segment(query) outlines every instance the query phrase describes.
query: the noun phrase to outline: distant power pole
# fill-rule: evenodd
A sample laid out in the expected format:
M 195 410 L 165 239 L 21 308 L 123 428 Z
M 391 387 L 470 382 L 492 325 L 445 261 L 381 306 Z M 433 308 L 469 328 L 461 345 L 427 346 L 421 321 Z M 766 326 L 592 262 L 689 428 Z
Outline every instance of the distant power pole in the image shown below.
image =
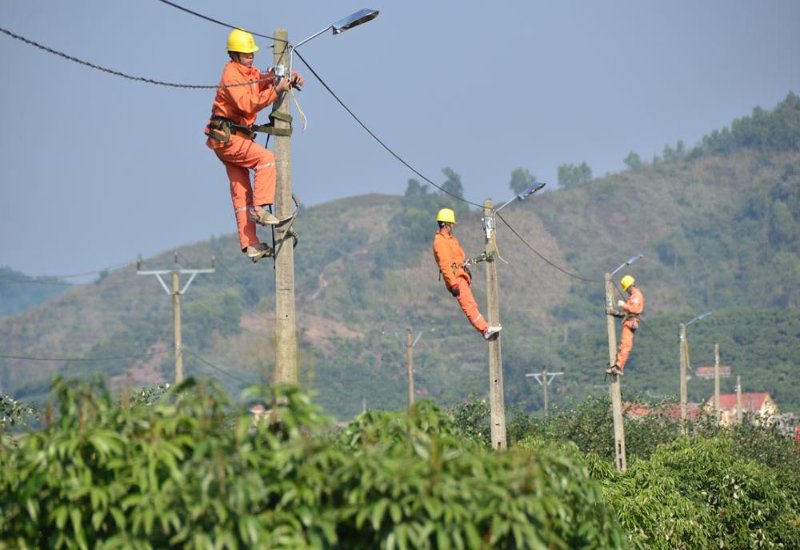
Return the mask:
M 276 384 L 283 383 L 296 385 L 298 380 L 294 261 L 294 247 L 281 245 L 287 238 L 291 240 L 289 223 L 274 228 L 276 245 L 275 268 L 276 312 L 275 334 L 276 338 L 276 362 L 274 379 Z M 275 132 L 275 153 L 277 176 L 276 201 L 276 216 L 282 220 L 292 213 L 292 162 L 291 137 L 280 132 Z M 289 51 L 288 32 L 284 29 L 277 29 L 274 34 L 274 66 L 288 69 L 289 61 Z M 291 128 L 288 96 L 288 91 L 278 102 L 272 113 L 280 116 L 274 118 L 274 128 L 286 130 Z M 284 78 L 291 78 L 287 71 Z
M 418 332 L 416 338 L 413 338 L 411 329 L 407 327 L 406 336 L 406 355 L 408 384 L 408 407 L 410 411 L 415 401 L 414 390 L 413 361 L 413 350 L 415 346 L 422 334 L 422 331 Z
M 617 470 L 624 473 L 627 468 L 624 427 L 624 421 L 622 413 L 621 384 L 620 375 L 611 375 L 611 382 L 609 386 L 609 390 L 612 403 L 613 430 L 614 434 L 615 463 Z M 614 311 L 612 273 L 605 273 L 604 279 L 605 287 L 605 299 L 610 365 L 615 365 L 617 352 L 616 333 L 614 315 L 610 312 Z
M 720 416 L 720 368 L 719 370 L 720 363 L 719 344 L 715 343 L 715 348 L 714 381 L 715 379 L 714 388 L 714 408 L 718 423 L 719 422 Z
M 687 387 L 688 353 L 688 345 L 686 339 L 686 324 L 682 323 L 679 326 L 679 380 L 680 402 L 681 426 L 681 434 L 687 435 L 688 413 L 688 394 Z
M 172 295 L 173 313 L 173 324 L 175 384 L 180 384 L 184 379 L 182 355 L 181 317 L 180 296 L 186 292 L 189 286 L 198 274 L 215 273 L 213 257 L 212 260 L 212 269 L 181 269 L 178 263 L 177 252 L 174 256 L 175 266 L 172 270 L 141 270 L 141 257 L 137 261 L 137 275 L 155 275 L 166 293 Z M 171 290 L 160 276 L 172 273 Z M 191 274 L 184 287 L 180 288 L 180 274 Z
M 544 414 L 546 419 L 548 416 L 548 387 L 552 382 L 556 376 L 560 376 L 564 374 L 563 372 L 549 373 L 548 374 L 546 366 L 542 366 L 542 373 L 529 373 L 524 376 L 528 377 L 532 377 L 542 386 L 543 392 Z
M 741 425 L 743 418 L 742 388 L 741 387 L 740 376 L 737 376 L 736 383 L 736 423 Z
M 489 352 L 490 403 L 491 440 L 493 449 L 500 451 L 506 450 L 507 446 L 501 347 L 500 338 L 496 337 L 488 342 Z M 486 267 L 488 314 L 487 322 L 491 325 L 500 325 L 499 298 L 497 268 L 494 259 L 497 253 L 493 204 L 491 200 L 487 198 L 484 202 L 483 218 L 485 234 L 485 252 L 487 256 Z

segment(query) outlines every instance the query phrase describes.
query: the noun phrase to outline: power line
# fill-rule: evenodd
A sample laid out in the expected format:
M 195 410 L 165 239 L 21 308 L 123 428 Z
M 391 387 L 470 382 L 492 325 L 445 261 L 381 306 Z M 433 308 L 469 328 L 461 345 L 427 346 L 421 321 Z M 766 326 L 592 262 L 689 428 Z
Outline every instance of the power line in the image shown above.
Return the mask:
M 540 253 L 521 236 L 497 211 L 496 214 L 518 239 L 535 254 L 549 265 L 568 276 L 584 282 L 597 283 L 598 281 L 586 278 L 574 273 L 570 272 L 554 263 Z
M 8 359 L 34 361 L 74 362 L 91 362 L 102 361 L 125 360 L 138 360 L 155 355 L 166 353 L 169 350 L 152 350 L 142 356 L 130 356 L 100 357 L 91 358 L 83 357 L 41 357 L 27 356 L 5 355 L 0 355 L 0 359 Z
M 248 382 L 240 377 L 239 377 L 207 360 L 202 357 L 188 348 L 184 346 L 183 351 L 192 356 L 204 364 L 221 373 L 226 375 L 235 380 L 244 384 L 247 384 Z
M 468 200 L 461 196 L 451 192 L 438 185 L 421 173 L 387 145 L 363 122 L 354 113 L 335 93 L 319 75 L 302 56 L 296 49 L 294 53 L 340 105 L 367 133 L 391 155 L 407 168 L 425 181 L 446 194 L 458 200 L 482 209 L 483 205 Z
M 4 278 L 0 279 L 0 284 L 36 284 L 73 286 L 75 284 L 60 280 L 63 279 L 76 278 L 105 273 L 124 267 L 128 264 L 118 264 L 118 265 L 86 272 L 62 275 L 49 275 L 38 278 L 14 279 L 10 279 Z M 55 280 L 43 280 L 51 278 Z
M 210 17 L 194 11 L 167 0 L 157 0 L 170 6 L 210 22 L 232 29 L 237 29 L 244 30 L 256 36 L 280 42 L 287 42 L 268 35 L 261 34 L 243 29 L 241 28 Z
M 4 28 L 0 27 L 1 32 L 13 38 L 35 47 L 47 52 L 90 68 L 127 79 L 161 86 L 186 89 L 212 89 L 244 86 L 248 86 L 252 84 L 272 80 L 274 76 L 271 76 L 256 80 L 237 83 L 227 84 L 199 85 L 178 83 L 163 81 L 145 77 L 131 75 L 90 62 L 51 48 L 12 32 Z
M 69 282 L 56 280 L 51 281 L 36 279 L 19 279 L 15 280 L 7 279 L 0 279 L 0 285 L 23 284 L 37 284 L 51 286 L 74 286 L 74 284 Z

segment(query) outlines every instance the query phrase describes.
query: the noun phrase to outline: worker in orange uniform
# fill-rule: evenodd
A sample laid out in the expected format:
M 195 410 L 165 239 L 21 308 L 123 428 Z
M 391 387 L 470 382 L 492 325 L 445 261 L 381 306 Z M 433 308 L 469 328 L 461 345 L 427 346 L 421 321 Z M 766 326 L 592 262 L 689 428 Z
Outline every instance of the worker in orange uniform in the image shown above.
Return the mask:
M 642 293 L 635 284 L 635 278 L 630 275 L 624 275 L 620 282 L 622 288 L 628 295 L 627 300 L 618 300 L 619 313 L 616 315 L 623 319 L 619 346 L 615 364 L 610 366 L 606 371 L 607 374 L 618 375 L 623 375 L 625 366 L 633 346 L 634 336 L 639 324 L 639 317 L 644 309 L 644 298 Z
M 433 250 L 435 260 L 444 279 L 446 288 L 456 299 L 472 326 L 482 334 L 487 341 L 496 337 L 503 328 L 500 326 L 490 326 L 479 311 L 471 289 L 471 275 L 467 268 L 467 258 L 457 239 L 452 235 L 456 223 L 454 210 L 447 208 L 443 208 L 437 213 L 438 230 L 434 237 Z
M 225 166 L 230 183 L 230 190 L 236 219 L 241 250 L 254 260 L 270 254 L 270 247 L 258 239 L 255 224 L 272 225 L 279 223 L 279 219 L 266 209 L 275 202 L 276 178 L 275 158 L 272 152 L 254 141 L 255 133 L 250 130 L 256 121 L 258 112 L 280 99 L 281 95 L 293 86 L 302 86 L 303 78 L 293 70 L 289 78 L 278 78 L 273 70 L 263 74 L 253 65 L 255 52 L 259 50 L 251 33 L 236 28 L 228 35 L 227 48 L 230 59 L 225 65 L 212 107 L 212 115 L 206 130 L 207 146 L 213 150 Z M 250 170 L 254 171 L 254 180 L 251 188 Z

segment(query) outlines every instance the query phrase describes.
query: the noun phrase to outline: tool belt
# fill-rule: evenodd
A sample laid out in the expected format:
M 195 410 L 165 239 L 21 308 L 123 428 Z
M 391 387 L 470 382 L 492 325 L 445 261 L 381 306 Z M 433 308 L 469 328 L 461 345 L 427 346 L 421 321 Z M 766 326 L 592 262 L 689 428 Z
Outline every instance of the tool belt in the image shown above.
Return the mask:
M 639 314 L 634 314 L 628 313 L 623 316 L 623 324 L 628 326 L 632 331 L 636 331 L 638 329 L 639 319 Z
M 249 139 L 254 139 L 257 132 L 267 133 L 272 135 L 281 136 L 290 136 L 292 131 L 291 125 L 292 119 L 291 114 L 274 111 L 269 114 L 270 121 L 268 124 L 247 126 L 238 124 L 234 121 L 228 118 L 216 115 L 212 116 L 206 128 L 205 133 L 210 139 L 224 143 L 227 143 L 230 139 L 231 134 L 241 134 Z M 274 125 L 275 120 L 280 120 L 289 124 L 289 128 L 276 128 Z
M 231 134 L 239 133 L 250 139 L 254 138 L 255 134 L 250 127 L 238 124 L 232 120 L 225 117 L 213 115 L 206 128 L 206 134 L 210 139 L 224 143 L 227 143 L 230 139 Z

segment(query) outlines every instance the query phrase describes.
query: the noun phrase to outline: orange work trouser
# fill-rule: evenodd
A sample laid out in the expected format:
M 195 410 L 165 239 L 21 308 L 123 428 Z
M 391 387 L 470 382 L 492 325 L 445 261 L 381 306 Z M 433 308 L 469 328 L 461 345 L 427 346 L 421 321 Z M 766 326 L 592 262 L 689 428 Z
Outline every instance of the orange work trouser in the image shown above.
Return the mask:
M 256 223 L 249 218 L 248 208 L 254 205 L 271 205 L 275 203 L 276 175 L 275 158 L 272 152 L 254 141 L 238 134 L 231 134 L 229 141 L 221 146 L 215 141 L 213 148 L 219 159 L 224 163 L 230 183 L 230 190 L 238 231 L 241 249 L 254 245 L 260 242 L 256 232 Z M 252 168 L 254 172 L 254 179 L 252 188 L 249 172 Z
M 456 298 L 462 310 L 473 327 L 483 334 L 488 328 L 488 324 L 479 311 L 478 307 L 471 289 L 469 278 L 465 275 L 460 275 L 456 278 L 460 293 Z
M 628 359 L 633 346 L 634 334 L 638 323 L 633 320 L 626 320 L 622 325 L 620 341 L 616 360 L 616 364 L 619 369 L 623 370 Z

